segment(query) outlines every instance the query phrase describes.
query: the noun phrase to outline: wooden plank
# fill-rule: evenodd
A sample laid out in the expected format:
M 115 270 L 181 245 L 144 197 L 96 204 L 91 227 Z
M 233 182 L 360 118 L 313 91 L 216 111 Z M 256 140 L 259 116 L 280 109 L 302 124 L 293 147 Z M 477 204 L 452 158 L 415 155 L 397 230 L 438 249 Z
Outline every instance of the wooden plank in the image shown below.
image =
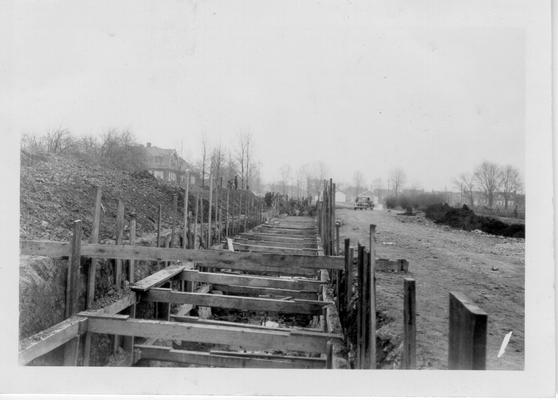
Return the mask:
M 171 248 L 167 249 L 163 248 L 141 246 L 93 244 L 82 244 L 81 251 L 82 256 L 99 258 L 126 259 L 134 258 L 138 260 L 195 262 L 203 266 L 251 271 L 283 272 L 304 275 L 315 275 L 315 270 L 323 268 L 337 270 L 343 270 L 343 258 L 335 256 L 330 257 L 311 255 L 300 255 L 236 252 L 232 252 L 224 250 L 198 250 Z M 41 255 L 53 257 L 64 257 L 70 255 L 70 248 L 69 243 L 44 241 L 20 240 L 20 246 L 21 254 L 30 255 Z
M 94 310 L 87 310 L 88 314 L 107 315 L 116 314 L 135 304 L 137 300 L 136 293 L 134 292 L 130 292 L 125 294 L 119 299 L 112 303 L 102 308 Z
M 198 317 L 186 315 L 187 316 L 180 316 L 172 313 L 171 318 L 179 322 L 195 323 L 219 326 L 229 326 L 243 328 L 249 328 L 266 331 L 282 331 L 291 333 L 295 335 L 311 335 L 320 334 L 319 337 L 322 337 L 323 332 L 315 328 L 290 327 L 270 327 L 259 325 L 243 323 L 225 321 L 209 319 L 203 319 Z M 328 334 L 329 339 L 343 339 L 342 335 L 332 334 Z
M 93 318 L 88 321 L 88 330 L 94 333 L 125 335 L 202 343 L 221 344 L 239 347 L 248 350 L 265 350 L 300 351 L 312 353 L 325 353 L 328 336 L 308 335 L 299 335 L 287 332 L 267 331 L 245 328 L 218 326 L 190 323 L 134 319 L 121 320 L 106 318 Z
M 369 249 L 370 251 L 368 260 L 369 264 L 367 280 L 368 290 L 367 289 L 368 303 L 368 341 L 368 360 L 370 369 L 376 369 L 376 313 L 375 272 L 376 238 L 376 227 L 374 224 L 370 224 Z
M 254 249 L 258 249 L 270 252 L 284 251 L 287 252 L 316 252 L 317 248 L 292 247 L 262 245 L 260 244 L 245 243 L 241 243 L 237 241 L 232 242 L 235 246 L 235 247 L 247 249 L 251 250 Z
M 328 304 L 327 302 L 292 300 L 281 300 L 260 298 L 208 294 L 183 292 L 152 288 L 146 295 L 145 300 L 149 301 L 162 302 L 177 304 L 195 304 L 199 306 L 235 309 L 250 311 L 261 311 L 291 313 L 310 314 L 321 314 L 322 307 Z
M 79 304 L 79 294 L 80 292 L 79 287 L 80 281 L 79 277 L 80 273 L 81 243 L 81 237 L 82 231 L 81 224 L 81 220 L 76 220 L 73 224 L 73 233 L 71 245 L 71 255 L 69 261 L 66 286 L 66 303 L 65 316 L 66 318 L 78 312 Z
M 174 277 L 178 275 L 187 268 L 193 268 L 193 263 L 185 263 L 187 264 L 176 265 L 172 265 L 161 270 L 137 282 L 129 288 L 133 290 L 140 291 L 146 291 L 152 288 L 160 285 L 166 282 Z
M 318 368 L 323 368 L 324 360 L 317 358 L 309 358 L 305 359 L 301 357 L 297 359 L 279 358 L 277 357 L 267 358 L 252 356 L 248 353 L 238 353 L 232 352 L 225 354 L 220 354 L 195 351 L 177 350 L 168 347 L 156 346 L 147 346 L 139 345 L 135 347 L 140 350 L 140 358 L 144 359 L 175 362 L 177 363 L 201 365 L 210 367 L 231 368 L 295 368 L 299 369 Z
M 183 304 L 178 307 L 178 309 L 175 314 L 170 314 L 169 312 L 169 318 L 172 318 L 172 316 L 178 317 L 187 316 L 195 306 L 196 305 L 190 304 Z M 210 291 L 211 287 L 210 285 L 204 285 L 202 286 L 195 291 L 198 293 L 207 293 Z
M 405 278 L 404 283 L 404 334 L 402 360 L 402 369 L 416 369 L 416 309 L 415 286 L 415 279 Z
M 448 369 L 471 370 L 482 370 L 486 368 L 487 315 L 487 314 L 462 293 L 456 292 L 450 292 L 449 297 L 449 338 Z
M 27 338 L 21 341 L 19 347 L 19 352 L 18 356 L 20 364 L 24 365 L 41 356 L 48 353 L 53 350 L 73 339 L 78 335 L 84 332 L 86 328 L 87 318 L 82 317 L 75 315 L 49 328 Z
M 309 361 L 316 364 L 316 368 L 324 368 L 326 360 L 323 358 L 312 357 L 294 356 L 272 354 L 266 353 L 244 352 L 239 352 L 220 350 L 210 350 L 211 355 L 212 354 L 227 355 L 239 357 L 250 358 L 270 359 L 281 360 L 287 360 L 308 362 Z
M 219 291 L 223 292 L 223 294 L 228 294 L 244 296 L 259 296 L 263 295 L 272 296 L 277 296 L 281 298 L 289 297 L 296 299 L 316 300 L 317 296 L 317 292 L 306 292 L 295 290 L 270 288 L 247 286 L 232 286 L 217 284 L 213 284 L 213 289 Z
M 118 203 L 116 223 L 116 245 L 121 245 L 123 240 L 124 226 L 124 205 L 123 201 L 119 198 Z M 115 287 L 117 291 L 120 291 L 122 287 L 122 259 L 116 259 L 115 276 Z
M 306 242 L 310 242 L 315 243 L 316 241 L 315 237 L 302 238 L 298 237 L 288 236 L 283 236 L 275 234 L 256 231 L 252 230 L 252 231 L 241 233 L 239 233 L 238 237 L 243 238 L 249 240 L 271 240 L 280 242 L 291 243 Z
M 228 285 L 263 287 L 279 289 L 283 289 L 303 291 L 310 291 L 319 292 L 321 285 L 325 283 L 318 280 L 300 279 L 292 279 L 265 277 L 250 275 L 225 274 L 221 273 L 205 273 L 194 270 L 184 270 L 181 274 L 180 279 L 188 281 L 202 282 L 216 284 Z

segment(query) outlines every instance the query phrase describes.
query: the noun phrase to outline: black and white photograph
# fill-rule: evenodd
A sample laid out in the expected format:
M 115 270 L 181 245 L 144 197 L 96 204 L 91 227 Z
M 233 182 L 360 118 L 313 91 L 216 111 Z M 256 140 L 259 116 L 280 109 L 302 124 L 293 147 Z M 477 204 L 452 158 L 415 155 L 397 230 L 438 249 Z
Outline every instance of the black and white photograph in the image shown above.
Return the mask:
M 0 56 L 0 122 L 4 136 L 2 173 L 6 197 L 0 222 L 6 263 L 3 269 L 3 349 L 1 393 L 36 394 L 414 396 L 553 396 L 555 392 L 555 288 L 553 175 L 551 1 L 489 0 L 302 1 L 142 0 L 9 0 L 0 3 L 5 54 Z

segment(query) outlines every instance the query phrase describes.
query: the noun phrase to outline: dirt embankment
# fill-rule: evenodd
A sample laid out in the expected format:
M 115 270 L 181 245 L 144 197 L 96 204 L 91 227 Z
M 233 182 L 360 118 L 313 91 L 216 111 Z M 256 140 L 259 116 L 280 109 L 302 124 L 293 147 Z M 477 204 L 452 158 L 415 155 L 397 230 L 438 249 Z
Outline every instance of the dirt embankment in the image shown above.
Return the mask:
M 403 335 L 403 277 L 410 277 L 416 279 L 417 323 L 417 367 L 423 369 L 447 369 L 449 298 L 449 291 L 460 291 L 470 298 L 488 313 L 487 369 L 522 369 L 524 364 L 524 261 L 525 239 L 510 238 L 460 230 L 436 224 L 422 216 L 405 216 L 383 211 L 357 211 L 338 209 L 336 215 L 344 221 L 340 231 L 341 238 L 350 238 L 352 247 L 359 242 L 367 246 L 369 238 L 369 224 L 375 224 L 377 233 L 377 257 L 394 259 L 403 258 L 409 260 L 410 273 L 402 274 L 377 272 L 377 308 L 380 319 L 378 334 L 379 345 L 385 342 L 396 346 L 387 356 L 393 361 L 383 367 L 398 368 Z M 504 355 L 498 359 L 497 354 L 504 337 L 510 331 L 514 332 Z

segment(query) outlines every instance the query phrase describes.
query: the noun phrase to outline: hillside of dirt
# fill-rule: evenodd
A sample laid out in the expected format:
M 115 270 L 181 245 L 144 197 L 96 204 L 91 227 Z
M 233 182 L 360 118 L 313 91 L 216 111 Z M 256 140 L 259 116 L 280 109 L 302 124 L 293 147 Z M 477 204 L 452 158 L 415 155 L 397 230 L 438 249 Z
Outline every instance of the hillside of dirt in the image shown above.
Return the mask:
M 91 231 L 94 205 L 97 185 L 103 188 L 102 204 L 103 208 L 99 239 L 110 239 L 115 237 L 115 225 L 118 199 L 122 199 L 125 206 L 125 220 L 129 220 L 130 214 L 135 211 L 137 216 L 137 236 L 156 231 L 159 205 L 162 204 L 162 228 L 170 228 L 173 205 L 173 195 L 178 195 L 178 223 L 183 220 L 184 189 L 173 183 L 159 181 L 146 172 L 134 173 L 107 168 L 96 163 L 69 155 L 65 156 L 50 154 L 32 154 L 21 151 L 20 201 L 20 239 L 68 240 L 71 235 L 72 221 L 82 219 L 83 237 L 87 238 Z M 196 187 L 190 187 L 189 210 L 194 211 Z M 203 205 L 207 216 L 207 200 Z M 203 190 L 203 197 L 207 197 L 207 190 Z

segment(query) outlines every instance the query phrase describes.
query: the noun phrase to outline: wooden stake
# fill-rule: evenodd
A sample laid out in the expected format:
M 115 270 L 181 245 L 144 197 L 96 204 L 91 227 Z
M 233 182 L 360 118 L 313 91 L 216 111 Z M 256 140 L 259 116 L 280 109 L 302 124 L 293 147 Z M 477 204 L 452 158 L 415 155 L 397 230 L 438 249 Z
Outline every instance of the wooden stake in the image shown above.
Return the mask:
M 229 203 L 230 191 L 231 190 L 227 189 L 226 202 L 225 223 L 225 227 L 226 237 L 229 237 Z
M 331 342 L 327 342 L 326 359 L 326 369 L 332 369 L 333 367 L 333 346 Z
M 135 245 L 136 237 L 136 215 L 135 213 L 131 213 L 130 228 L 130 245 Z M 128 273 L 129 283 L 132 284 L 135 282 L 135 259 L 130 259 L 129 262 L 129 271 Z
M 91 235 L 89 239 L 89 243 L 94 244 L 98 242 L 100 223 L 101 215 L 102 187 L 97 187 L 92 228 Z M 91 259 L 88 274 L 88 280 L 87 295 L 86 308 L 90 308 L 94 300 L 97 263 L 97 259 Z
M 116 223 L 116 244 L 118 245 L 122 244 L 123 239 L 124 221 L 124 204 L 120 198 L 118 204 L 117 216 Z M 116 291 L 120 291 L 122 287 L 122 260 L 118 259 L 116 261 L 115 284 Z
M 449 311 L 449 337 L 448 368 L 456 370 L 481 370 L 486 369 L 487 316 L 485 312 L 464 295 L 458 292 L 450 292 Z
M 64 357 L 63 366 L 77 366 L 78 361 L 79 349 L 80 337 L 79 335 L 67 342 L 64 346 Z
M 200 194 L 199 190 L 196 194 L 195 209 L 194 222 L 194 226 L 193 237 L 194 235 L 193 242 L 193 249 L 196 249 L 197 235 L 198 220 L 199 210 L 199 192 Z
M 214 176 L 210 175 L 209 192 L 209 202 L 208 207 L 209 205 L 208 214 L 208 225 L 207 244 L 207 249 L 211 248 L 212 242 L 212 201 L 213 181 L 213 177 Z
M 344 249 L 345 271 L 345 291 L 344 314 L 342 320 L 346 323 L 346 318 L 350 310 L 350 305 L 352 294 L 352 272 L 353 250 L 350 246 L 350 239 L 346 238 L 344 242 Z
M 162 206 L 163 205 L 159 204 L 157 228 L 157 242 L 156 247 L 160 247 L 161 245 L 161 233 L 162 213 Z
M 364 249 L 363 252 L 363 284 L 362 297 L 361 320 L 361 335 L 362 339 L 361 354 L 361 369 L 369 369 L 370 361 L 370 347 L 369 334 L 370 330 L 369 315 L 370 311 L 369 294 L 369 252 Z
M 175 238 L 177 220 L 178 212 L 178 198 L 177 194 L 173 194 L 172 219 L 171 224 L 172 222 L 171 233 L 171 241 L 170 246 L 172 247 L 176 247 Z
M 361 369 L 363 364 L 362 359 L 362 349 L 363 345 L 362 328 L 363 323 L 362 319 L 363 297 L 363 260 L 364 248 L 358 243 L 357 254 L 357 266 L 358 292 L 357 315 L 357 325 L 356 350 L 356 364 L 358 369 Z
M 188 207 L 189 191 L 190 173 L 188 172 L 186 176 L 186 185 L 184 197 L 184 219 L 183 242 L 183 248 L 185 249 L 189 248 L 189 235 L 190 237 L 189 214 Z
M 402 369 L 416 369 L 416 309 L 415 280 L 410 278 L 404 278 L 404 342 L 402 360 Z
M 73 234 L 71 244 L 71 255 L 69 259 L 66 289 L 66 308 L 65 317 L 67 318 L 77 313 L 79 308 L 79 282 L 81 250 L 81 237 L 82 231 L 81 224 L 81 220 L 76 220 L 73 224 Z
M 369 369 L 376 369 L 376 302 L 375 279 L 375 266 L 376 250 L 375 225 L 371 224 L 370 227 L 370 240 L 369 245 L 370 247 L 368 277 L 367 281 L 368 287 L 368 294 L 369 311 L 368 320 L 369 327 L 368 331 L 369 337 L 368 341 L 369 347 Z

